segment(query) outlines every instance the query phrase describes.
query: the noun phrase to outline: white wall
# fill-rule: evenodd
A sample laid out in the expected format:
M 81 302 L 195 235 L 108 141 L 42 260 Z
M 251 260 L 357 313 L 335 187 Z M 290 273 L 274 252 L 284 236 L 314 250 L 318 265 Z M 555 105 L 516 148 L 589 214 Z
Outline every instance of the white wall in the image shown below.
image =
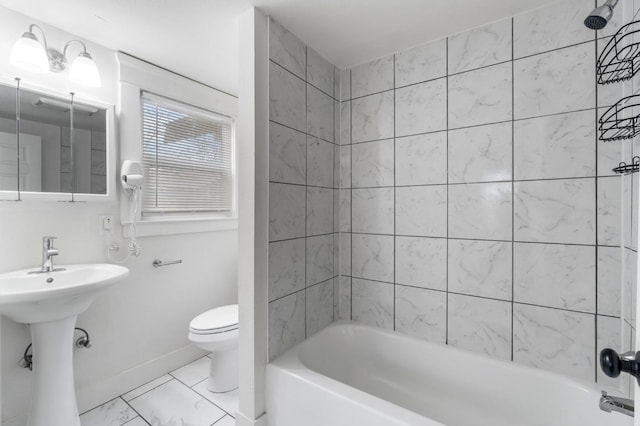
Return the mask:
M 199 312 L 215 306 L 233 303 L 237 300 L 236 275 L 237 231 L 222 231 L 140 238 L 143 255 L 125 264 L 131 269 L 130 277 L 107 291 L 79 318 L 77 324 L 90 332 L 93 345 L 92 349 L 75 352 L 76 381 L 80 411 L 84 411 L 152 378 L 191 360 L 200 354 L 187 340 L 188 323 Z M 113 214 L 119 224 L 117 198 L 112 196 L 111 201 L 99 203 L 65 203 L 38 201 L 0 202 L 0 272 L 37 265 L 41 261 L 40 244 L 42 235 L 55 235 L 60 253 L 58 263 L 107 262 L 104 239 L 98 234 L 98 215 Z M 28 327 L 3 318 L 1 340 L 2 375 L 2 421 L 12 425 L 23 425 L 29 399 L 31 372 L 17 366 L 30 339 Z M 114 52 L 88 42 L 87 47 L 100 69 L 103 83 L 102 88 L 91 91 L 75 88 L 79 97 L 114 105 L 118 97 L 118 69 Z M 7 63 L 11 45 L 35 20 L 0 7 L 0 76 L 15 77 L 18 72 Z M 67 82 L 67 74 L 41 76 L 22 73 L 23 82 L 66 93 L 72 89 Z M 36 22 L 44 28 L 50 45 L 60 48 L 72 35 Z M 165 260 L 182 259 L 184 264 L 155 270 L 150 264 L 155 258 Z M 118 149 L 119 143 L 113 139 L 110 149 Z M 138 135 L 130 135 L 129 142 L 137 140 Z M 115 235 L 120 236 L 122 231 L 118 226 Z

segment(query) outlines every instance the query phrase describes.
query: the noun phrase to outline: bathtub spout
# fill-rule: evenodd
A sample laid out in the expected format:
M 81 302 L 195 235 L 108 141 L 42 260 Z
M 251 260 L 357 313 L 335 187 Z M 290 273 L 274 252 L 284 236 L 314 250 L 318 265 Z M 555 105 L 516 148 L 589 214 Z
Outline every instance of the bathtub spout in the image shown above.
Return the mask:
M 606 391 L 602 391 L 602 395 L 600 399 L 599 405 L 600 409 L 606 412 L 610 413 L 613 411 L 617 412 L 633 417 L 634 415 L 634 401 L 629 399 L 615 397 L 608 395 Z

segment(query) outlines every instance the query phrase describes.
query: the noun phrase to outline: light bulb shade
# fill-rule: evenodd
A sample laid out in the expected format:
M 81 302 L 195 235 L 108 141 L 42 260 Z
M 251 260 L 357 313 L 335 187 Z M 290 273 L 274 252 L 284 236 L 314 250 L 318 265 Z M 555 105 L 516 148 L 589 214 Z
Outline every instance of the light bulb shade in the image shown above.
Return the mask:
M 16 41 L 12 49 L 10 57 L 10 63 L 15 66 L 36 73 L 45 73 L 49 72 L 49 67 L 48 58 L 44 47 L 36 38 L 34 34 L 30 32 L 25 32 L 23 36 Z
M 83 51 L 72 63 L 69 73 L 69 80 L 82 85 L 92 87 L 101 87 L 101 78 L 97 67 L 89 54 Z

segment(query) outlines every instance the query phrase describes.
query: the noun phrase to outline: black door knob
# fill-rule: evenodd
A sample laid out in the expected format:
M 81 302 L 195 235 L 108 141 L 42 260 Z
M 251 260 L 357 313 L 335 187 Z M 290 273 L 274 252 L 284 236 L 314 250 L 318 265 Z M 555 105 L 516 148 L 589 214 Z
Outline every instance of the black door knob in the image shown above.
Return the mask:
M 626 353 L 621 357 L 617 352 L 609 348 L 601 350 L 600 357 L 600 364 L 601 368 L 606 375 L 613 378 L 618 377 L 622 371 L 635 377 L 640 385 L 640 352 L 630 352 Z

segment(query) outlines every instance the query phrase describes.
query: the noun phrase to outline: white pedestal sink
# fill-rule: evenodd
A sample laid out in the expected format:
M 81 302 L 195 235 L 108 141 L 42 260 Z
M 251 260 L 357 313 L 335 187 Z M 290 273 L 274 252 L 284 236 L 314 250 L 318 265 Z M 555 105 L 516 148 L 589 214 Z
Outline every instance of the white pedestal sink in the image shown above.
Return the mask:
M 58 265 L 66 270 L 44 273 L 28 274 L 38 268 L 0 274 L 0 313 L 17 322 L 30 324 L 33 347 L 33 371 L 34 377 L 32 398 L 27 426 L 80 426 L 76 401 L 73 373 L 73 335 L 77 315 L 86 310 L 103 289 L 128 276 L 129 270 L 122 266 L 108 264 Z

